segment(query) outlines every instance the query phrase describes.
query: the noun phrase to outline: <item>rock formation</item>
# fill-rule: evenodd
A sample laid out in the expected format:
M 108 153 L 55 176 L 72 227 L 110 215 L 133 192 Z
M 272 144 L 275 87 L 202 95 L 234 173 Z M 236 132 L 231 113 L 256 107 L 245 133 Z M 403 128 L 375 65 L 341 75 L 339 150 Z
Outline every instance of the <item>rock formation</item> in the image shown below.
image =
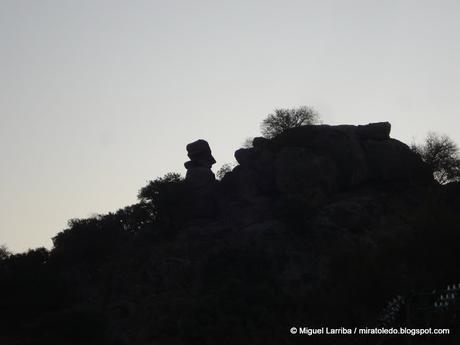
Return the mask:
M 282 200 L 289 199 L 303 200 L 304 204 L 314 209 L 326 204 L 335 195 L 369 185 L 400 184 L 430 184 L 434 181 L 431 172 L 416 154 L 405 144 L 389 137 L 391 126 L 387 121 L 360 126 L 344 125 L 333 126 L 325 125 L 308 125 L 288 130 L 272 139 L 254 138 L 252 148 L 243 148 L 235 151 L 235 158 L 239 164 L 232 172 L 226 174 L 222 181 L 222 186 L 225 190 L 225 195 L 233 195 L 234 200 L 244 200 L 243 206 L 236 213 L 253 207 L 259 211 L 249 212 L 252 216 L 247 221 L 252 222 L 265 218 L 274 213 Z
M 217 162 L 212 155 L 210 147 L 207 141 L 200 139 L 191 143 L 186 146 L 187 154 L 190 160 L 183 164 L 187 170 L 181 201 L 183 207 L 178 215 L 174 218 L 178 219 L 182 218 L 186 221 L 191 221 L 196 220 L 214 218 L 217 214 L 217 208 L 215 197 L 215 186 L 217 182 L 214 174 L 211 169 L 212 165 Z M 170 205 L 174 209 L 174 202 Z
M 211 153 L 211 150 L 207 141 L 200 139 L 191 143 L 186 146 L 187 153 L 190 160 L 183 164 L 187 170 L 186 177 L 186 182 L 195 187 L 203 187 L 215 181 L 215 176 L 211 169 L 212 165 L 216 162 Z

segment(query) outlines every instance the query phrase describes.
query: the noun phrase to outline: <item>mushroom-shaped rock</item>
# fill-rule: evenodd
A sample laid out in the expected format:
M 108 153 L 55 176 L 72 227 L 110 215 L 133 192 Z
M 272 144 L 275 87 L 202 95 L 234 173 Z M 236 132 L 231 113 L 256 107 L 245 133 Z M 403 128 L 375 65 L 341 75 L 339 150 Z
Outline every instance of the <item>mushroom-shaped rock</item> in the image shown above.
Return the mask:
M 212 165 L 216 162 L 211 152 L 208 142 L 202 139 L 200 139 L 191 143 L 186 146 L 187 154 L 190 159 L 190 161 L 185 162 L 184 165 L 187 170 L 186 177 L 186 182 L 196 187 L 204 187 L 210 183 L 214 182 L 215 178 L 214 174 L 211 170 Z
M 211 153 L 211 150 L 209 146 L 208 142 L 202 139 L 200 139 L 187 145 L 186 148 L 189 157 L 191 161 L 198 165 L 211 168 L 212 164 L 217 163 Z

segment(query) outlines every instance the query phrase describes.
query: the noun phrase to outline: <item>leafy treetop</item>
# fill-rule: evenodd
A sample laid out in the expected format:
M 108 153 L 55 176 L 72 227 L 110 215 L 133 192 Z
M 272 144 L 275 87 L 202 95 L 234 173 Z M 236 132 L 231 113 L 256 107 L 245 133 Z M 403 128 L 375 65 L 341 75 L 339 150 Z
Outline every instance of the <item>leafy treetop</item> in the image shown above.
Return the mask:
M 301 107 L 285 109 L 275 109 L 274 113 L 269 115 L 262 121 L 261 128 L 262 135 L 267 138 L 273 138 L 288 129 L 310 124 L 319 124 L 319 115 L 312 107 L 302 106 Z

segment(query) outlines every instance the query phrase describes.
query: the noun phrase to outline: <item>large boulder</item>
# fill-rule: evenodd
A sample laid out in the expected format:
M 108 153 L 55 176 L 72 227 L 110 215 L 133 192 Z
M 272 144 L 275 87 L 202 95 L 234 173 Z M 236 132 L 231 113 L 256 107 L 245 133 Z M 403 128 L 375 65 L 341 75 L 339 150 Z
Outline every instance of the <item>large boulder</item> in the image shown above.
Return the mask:
M 367 197 L 351 197 L 333 202 L 322 209 L 315 220 L 315 222 L 320 223 L 328 222 L 333 227 L 337 227 L 345 229 L 352 232 L 360 232 L 366 230 L 379 222 L 382 211 L 377 198 Z
M 273 139 L 275 149 L 280 151 L 285 147 L 300 147 L 308 149 L 309 151 L 321 156 L 330 158 L 335 164 L 338 172 L 337 179 L 338 184 L 341 189 L 347 189 L 358 185 L 365 181 L 367 177 L 367 167 L 366 158 L 361 144 L 356 135 L 356 126 L 346 125 L 339 126 L 319 125 L 308 125 L 288 130 Z
M 269 147 L 271 142 L 270 139 L 269 139 L 262 137 L 255 137 L 252 142 L 253 147 L 256 149 L 265 149 Z
M 255 154 L 255 150 L 252 148 L 242 148 L 235 151 L 234 156 L 237 161 L 240 165 L 250 165 L 254 158 Z
M 405 144 L 395 139 L 391 139 L 383 141 L 371 140 L 362 142 L 365 152 L 369 167 L 369 177 L 370 181 L 379 181 L 383 182 L 398 181 L 424 181 L 429 182 L 433 181 L 433 177 L 427 165 Z
M 359 125 L 356 130 L 359 138 L 363 140 L 386 140 L 390 138 L 391 126 L 390 122 L 380 122 L 378 123 L 371 123 L 367 125 Z
M 338 171 L 336 165 L 329 157 L 317 154 L 305 148 L 297 147 L 286 147 L 278 153 L 275 163 L 275 171 L 276 183 L 279 190 L 284 193 L 308 193 L 314 189 L 319 189 L 327 193 L 331 193 L 337 190 L 337 177 Z

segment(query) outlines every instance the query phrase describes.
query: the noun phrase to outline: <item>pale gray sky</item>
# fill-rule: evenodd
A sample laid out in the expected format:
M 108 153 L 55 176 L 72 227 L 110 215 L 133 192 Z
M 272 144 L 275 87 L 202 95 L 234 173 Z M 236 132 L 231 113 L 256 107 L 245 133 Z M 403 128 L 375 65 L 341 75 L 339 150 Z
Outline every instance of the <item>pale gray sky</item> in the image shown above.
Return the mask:
M 459 116 L 460 2 L 439 0 L 291 1 L 200 1 L 4 0 L 0 0 L 0 165 L 0 242 L 15 251 L 51 244 L 50 238 L 65 227 L 68 219 L 111 211 L 135 202 L 137 192 L 147 181 L 170 171 L 184 172 L 183 163 L 186 159 L 185 144 L 199 138 L 208 139 L 217 162 L 214 170 L 233 159 L 233 153 L 246 138 L 258 134 L 260 121 L 276 107 L 313 106 L 319 111 L 324 122 L 356 124 L 388 120 L 393 124 L 392 136 L 406 142 L 423 138 L 429 130 L 447 134 L 460 143 Z

